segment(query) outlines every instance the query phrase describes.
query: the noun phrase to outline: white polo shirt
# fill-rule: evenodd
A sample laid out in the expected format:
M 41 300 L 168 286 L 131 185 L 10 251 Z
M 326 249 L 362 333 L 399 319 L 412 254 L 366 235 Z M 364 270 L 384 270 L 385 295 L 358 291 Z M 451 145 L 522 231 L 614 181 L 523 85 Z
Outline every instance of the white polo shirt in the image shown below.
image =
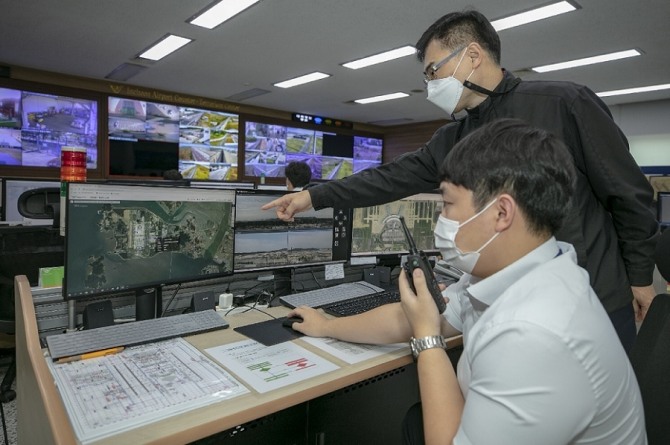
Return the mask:
M 587 272 L 578 266 L 574 247 L 552 238 L 526 256 L 486 279 L 479 280 L 467 274 L 447 289 L 446 294 L 450 299 L 444 315 L 451 325 L 463 332 L 464 350 L 457 367 L 458 380 L 465 399 L 463 417 L 453 444 L 513 444 L 517 445 L 578 444 L 647 444 L 643 408 L 637 381 L 626 354 L 604 309 L 590 286 Z

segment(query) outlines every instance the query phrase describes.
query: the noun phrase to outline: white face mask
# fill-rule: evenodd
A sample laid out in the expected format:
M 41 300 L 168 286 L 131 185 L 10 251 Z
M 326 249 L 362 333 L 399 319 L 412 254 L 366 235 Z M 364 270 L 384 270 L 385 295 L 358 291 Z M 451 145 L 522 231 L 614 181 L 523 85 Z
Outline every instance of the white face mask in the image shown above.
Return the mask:
M 463 83 L 453 76 L 458 69 L 466 52 L 464 51 L 452 75 L 445 78 L 430 80 L 427 85 L 427 100 L 431 102 L 446 112 L 451 117 L 462 95 L 464 87 Z M 472 74 L 471 72 L 468 79 Z
M 447 218 L 440 215 L 438 219 L 434 233 L 435 237 L 435 245 L 439 250 L 444 260 L 449 264 L 458 269 L 471 274 L 480 256 L 480 252 L 492 242 L 499 234 L 498 231 L 483 245 L 475 251 L 467 252 L 462 252 L 456 245 L 455 241 L 458 230 L 465 225 L 476 218 L 480 215 L 495 203 L 498 199 L 494 199 L 479 212 L 464 222 L 459 224 L 459 222 Z

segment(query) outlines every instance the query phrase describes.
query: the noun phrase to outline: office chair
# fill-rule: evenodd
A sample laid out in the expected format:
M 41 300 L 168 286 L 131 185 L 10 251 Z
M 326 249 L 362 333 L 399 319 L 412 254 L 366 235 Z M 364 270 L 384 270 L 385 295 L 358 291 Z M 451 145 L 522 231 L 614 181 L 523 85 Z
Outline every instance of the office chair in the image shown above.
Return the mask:
M 22 216 L 33 219 L 52 219 L 54 228 L 59 227 L 60 219 L 60 189 L 53 187 L 42 187 L 25 191 L 20 195 L 17 203 L 18 211 Z
M 670 444 L 670 422 L 667 418 L 670 414 L 670 294 L 664 293 L 656 296 L 648 311 L 638 333 L 636 341 L 629 356 L 640 387 L 645 413 L 645 421 L 649 445 Z M 670 282 L 670 230 L 665 230 L 661 236 L 657 245 L 655 256 L 656 264 L 661 274 L 665 280 Z

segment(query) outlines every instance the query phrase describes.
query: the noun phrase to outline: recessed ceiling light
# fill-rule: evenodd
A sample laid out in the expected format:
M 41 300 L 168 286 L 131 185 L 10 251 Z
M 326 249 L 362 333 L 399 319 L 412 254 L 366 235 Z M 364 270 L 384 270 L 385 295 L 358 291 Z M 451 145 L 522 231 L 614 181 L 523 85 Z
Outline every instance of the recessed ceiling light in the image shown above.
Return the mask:
M 641 51 L 634 49 L 595 56 L 558 63 L 536 67 L 530 68 L 534 71 L 541 73 L 588 65 L 606 62 L 616 60 L 633 57 L 641 55 Z
M 209 29 L 212 29 L 236 15 L 259 1 L 260 0 L 223 0 L 210 7 L 202 13 L 193 18 L 189 23 Z
M 192 39 L 190 39 L 174 35 L 167 35 L 151 47 L 138 56 L 142 58 L 156 61 L 161 59 L 180 48 L 192 41 Z
M 519 26 L 544 19 L 558 15 L 576 10 L 578 6 L 566 1 L 562 1 L 557 3 L 556 3 L 500 19 L 491 22 L 494 28 L 497 32 L 507 29 Z
M 625 89 L 615 90 L 598 93 L 596 94 L 600 97 L 606 97 L 620 95 L 634 94 L 639 93 L 656 91 L 670 89 L 670 84 L 661 84 L 657 85 L 642 87 L 631 88 Z
M 402 98 L 410 96 L 409 94 L 401 92 L 394 93 L 383 95 L 366 98 L 354 100 L 355 103 L 362 104 L 366 104 L 384 101 Z
M 307 83 L 319 80 L 325 78 L 330 77 L 330 75 L 325 73 L 317 72 L 312 73 L 301 76 L 274 84 L 274 86 L 281 88 L 288 88 Z
M 342 66 L 352 69 L 357 69 L 381 63 L 403 57 L 415 54 L 417 49 L 410 45 L 391 50 L 342 64 Z

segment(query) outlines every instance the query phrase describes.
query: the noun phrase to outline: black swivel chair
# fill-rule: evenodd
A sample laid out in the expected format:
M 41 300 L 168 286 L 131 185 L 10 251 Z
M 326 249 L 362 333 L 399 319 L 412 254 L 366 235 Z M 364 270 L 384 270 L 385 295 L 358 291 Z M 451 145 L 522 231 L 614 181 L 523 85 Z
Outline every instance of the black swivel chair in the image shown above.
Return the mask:
M 635 343 L 630 352 L 630 359 L 638 380 L 644 405 L 646 427 L 649 445 L 666 445 L 670 443 L 670 294 L 664 293 L 656 296 L 641 326 Z M 658 269 L 665 280 L 670 282 L 670 230 L 665 230 L 662 234 L 657 245 L 655 258 Z

